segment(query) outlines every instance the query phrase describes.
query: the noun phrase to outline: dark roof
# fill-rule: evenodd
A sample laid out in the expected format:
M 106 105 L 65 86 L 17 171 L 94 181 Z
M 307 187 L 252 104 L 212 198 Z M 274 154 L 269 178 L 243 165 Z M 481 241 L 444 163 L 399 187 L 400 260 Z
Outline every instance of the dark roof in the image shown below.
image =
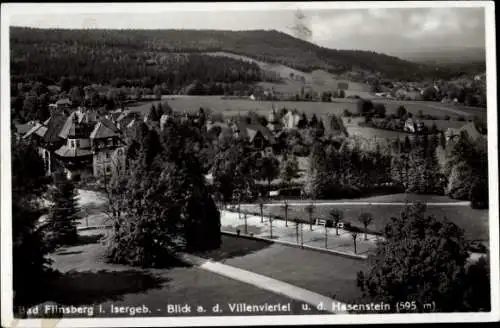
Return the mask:
M 16 131 L 20 134 L 23 135 L 25 134 L 35 126 L 37 125 L 37 122 L 31 121 L 30 122 L 23 124 L 15 124 Z
M 53 115 L 47 120 L 45 125 L 47 129 L 46 133 L 44 134 L 43 141 L 47 143 L 52 143 L 60 141 L 60 139 L 59 135 L 68 117 L 64 115 Z
M 65 144 L 55 151 L 55 152 L 58 156 L 65 157 L 76 157 L 87 156 L 92 155 L 92 151 L 89 149 L 85 149 L 77 148 L 79 149 L 71 148 L 70 148 Z
M 251 141 L 253 141 L 253 139 L 257 134 L 257 132 L 260 132 L 265 139 L 271 143 L 276 143 L 276 140 L 273 134 L 268 128 L 263 126 L 260 124 L 248 124 L 243 121 L 244 120 L 240 120 L 236 122 L 239 132 L 242 137 L 247 138 Z
M 107 138 L 118 136 L 118 130 L 115 125 L 108 120 L 106 119 L 101 119 L 95 126 L 93 130 L 90 135 L 91 140 L 92 139 L 96 139 Z

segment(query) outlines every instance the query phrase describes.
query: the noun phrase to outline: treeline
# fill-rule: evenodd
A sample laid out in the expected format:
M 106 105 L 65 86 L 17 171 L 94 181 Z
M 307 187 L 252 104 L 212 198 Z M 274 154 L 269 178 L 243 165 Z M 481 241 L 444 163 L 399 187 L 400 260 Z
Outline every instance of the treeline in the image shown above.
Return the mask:
M 91 48 L 98 62 L 102 60 L 102 54 L 118 50 L 123 53 L 151 52 L 155 53 L 166 52 L 170 53 L 187 52 L 207 52 L 224 51 L 246 56 L 265 62 L 283 64 L 307 72 L 317 69 L 322 69 L 335 73 L 340 73 L 354 70 L 380 74 L 387 78 L 402 80 L 417 80 L 427 78 L 437 78 L 443 74 L 448 75 L 453 74 L 453 70 L 442 69 L 436 71 L 434 67 L 414 63 L 390 56 L 368 51 L 346 50 L 335 50 L 321 47 L 281 32 L 260 30 L 252 31 L 177 30 L 85 30 L 39 29 L 12 27 L 11 32 L 11 45 L 13 50 L 22 49 L 20 58 L 38 55 L 37 49 L 45 47 L 51 49 L 50 54 L 55 55 L 68 49 L 78 49 Z
M 11 74 L 13 84 L 24 81 L 40 81 L 50 84 L 55 84 L 64 76 L 76 76 L 81 84 L 111 84 L 118 87 L 123 86 L 136 86 L 151 88 L 158 84 L 165 84 L 170 93 L 178 93 L 183 88 L 197 80 L 203 83 L 216 82 L 233 83 L 237 82 L 248 84 L 263 80 L 259 66 L 254 63 L 233 59 L 197 54 L 156 54 L 152 55 L 136 50 L 125 48 L 106 48 L 77 45 L 46 43 L 41 42 L 32 44 L 18 43 L 12 43 L 11 62 Z

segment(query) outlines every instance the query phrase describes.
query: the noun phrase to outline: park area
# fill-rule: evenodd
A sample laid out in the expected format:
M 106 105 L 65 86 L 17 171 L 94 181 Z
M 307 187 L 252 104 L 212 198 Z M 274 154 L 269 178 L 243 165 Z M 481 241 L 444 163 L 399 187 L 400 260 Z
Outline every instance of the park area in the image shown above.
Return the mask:
M 110 313 L 111 307 L 145 305 L 151 312 L 145 315 L 149 316 L 238 315 L 243 314 L 230 311 L 230 303 L 263 304 L 290 303 L 291 312 L 281 312 L 277 314 L 303 314 L 301 307 L 302 303 L 289 297 L 233 279 L 205 270 L 202 265 L 181 262 L 173 267 L 158 269 L 143 269 L 122 265 L 106 263 L 104 256 L 105 248 L 102 237 L 108 232 L 107 228 L 94 230 L 79 230 L 80 239 L 77 245 L 60 249 L 50 257 L 54 262 L 52 267 L 61 273 L 47 286 L 47 291 L 40 296 L 35 304 L 52 304 L 80 306 L 89 305 L 102 306 L 103 312 L 93 311 L 97 317 L 122 316 L 131 316 L 127 313 L 115 314 Z M 242 262 L 249 264 L 254 263 L 251 268 L 244 265 L 238 266 L 262 273 L 269 272 L 269 268 L 259 261 L 262 256 L 254 255 L 267 250 L 274 252 L 283 252 L 288 260 L 292 258 L 285 251 L 266 242 L 224 236 L 221 248 L 208 254 L 198 254 L 201 258 L 210 257 L 225 262 L 248 258 Z M 168 304 L 188 304 L 196 311 L 197 305 L 206 309 L 206 313 L 169 313 L 165 310 Z M 283 278 L 282 274 L 276 267 L 271 277 Z M 213 314 L 212 307 L 218 303 L 222 312 Z M 245 313 L 243 315 L 263 315 L 265 311 Z M 328 263 L 329 268 L 334 271 L 334 263 Z M 303 279 L 307 279 L 306 272 L 302 272 Z M 296 277 L 289 277 L 289 281 L 295 281 Z M 327 286 L 329 281 L 325 280 L 322 285 Z M 319 314 L 314 309 L 310 314 Z M 301 284 L 306 287 L 311 284 Z
M 351 226 L 357 227 L 364 231 L 363 225 L 358 219 L 359 215 L 366 212 L 373 214 L 373 221 L 368 227 L 368 232 L 377 234 L 381 233 L 392 217 L 399 217 L 401 211 L 404 207 L 404 201 L 390 200 L 382 201 L 357 199 L 355 200 L 337 200 L 333 202 L 323 201 L 313 202 L 314 206 L 313 219 L 327 219 L 332 208 L 342 211 L 344 216 L 343 222 L 352 224 Z M 441 218 L 445 217 L 463 230 L 467 240 L 474 241 L 480 241 L 487 244 L 489 239 L 489 219 L 488 210 L 479 210 L 470 208 L 470 205 L 462 202 L 451 202 L 447 197 L 443 197 L 444 201 L 440 199 L 441 197 L 436 197 L 436 201 L 432 202 L 427 199 L 427 215 L 432 215 L 437 218 Z M 289 201 L 288 213 L 288 217 L 291 221 L 297 219 L 306 222 L 308 221 L 308 214 L 305 209 L 312 202 L 299 202 Z M 266 204 L 263 208 L 264 215 L 280 216 L 282 219 L 285 215 L 282 201 L 281 203 Z M 258 214 L 260 211 L 259 205 L 255 204 L 246 204 L 241 206 L 242 211 Z M 431 197 L 424 197 L 428 199 Z

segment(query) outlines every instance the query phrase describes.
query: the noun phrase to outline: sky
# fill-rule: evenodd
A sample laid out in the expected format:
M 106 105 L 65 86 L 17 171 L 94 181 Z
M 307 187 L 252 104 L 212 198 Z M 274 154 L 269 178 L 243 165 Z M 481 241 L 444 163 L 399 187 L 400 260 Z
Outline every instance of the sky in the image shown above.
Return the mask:
M 24 10 L 22 14 L 10 15 L 10 25 L 49 28 L 101 28 L 170 29 L 202 29 L 235 30 L 274 29 L 293 34 L 290 28 L 294 23 L 296 9 L 300 7 L 306 17 L 306 21 L 312 32 L 311 41 L 322 46 L 335 49 L 350 49 L 369 50 L 391 54 L 397 54 L 419 50 L 473 47 L 485 47 L 485 25 L 484 8 L 388 8 L 384 9 L 373 7 L 366 9 L 312 9 L 298 5 L 280 9 L 258 10 L 254 9 L 242 10 L 236 7 L 220 10 L 225 7 L 212 7 L 217 10 L 193 11 L 193 3 L 189 8 L 185 6 L 178 10 L 160 7 L 148 12 L 113 12 L 103 10 L 89 14 L 81 13 L 68 13 L 61 10 L 55 13 L 39 10 Z

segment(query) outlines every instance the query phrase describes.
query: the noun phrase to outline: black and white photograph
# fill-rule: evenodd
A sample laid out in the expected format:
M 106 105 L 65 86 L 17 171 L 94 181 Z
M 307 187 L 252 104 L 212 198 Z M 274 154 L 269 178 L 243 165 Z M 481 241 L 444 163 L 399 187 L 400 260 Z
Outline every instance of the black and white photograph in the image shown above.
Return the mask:
M 496 59 L 494 3 L 485 1 L 355 2 L 57 3 L 2 3 L 1 54 L 1 318 L 4 327 L 73 327 L 283 325 L 496 321 L 500 320 Z

